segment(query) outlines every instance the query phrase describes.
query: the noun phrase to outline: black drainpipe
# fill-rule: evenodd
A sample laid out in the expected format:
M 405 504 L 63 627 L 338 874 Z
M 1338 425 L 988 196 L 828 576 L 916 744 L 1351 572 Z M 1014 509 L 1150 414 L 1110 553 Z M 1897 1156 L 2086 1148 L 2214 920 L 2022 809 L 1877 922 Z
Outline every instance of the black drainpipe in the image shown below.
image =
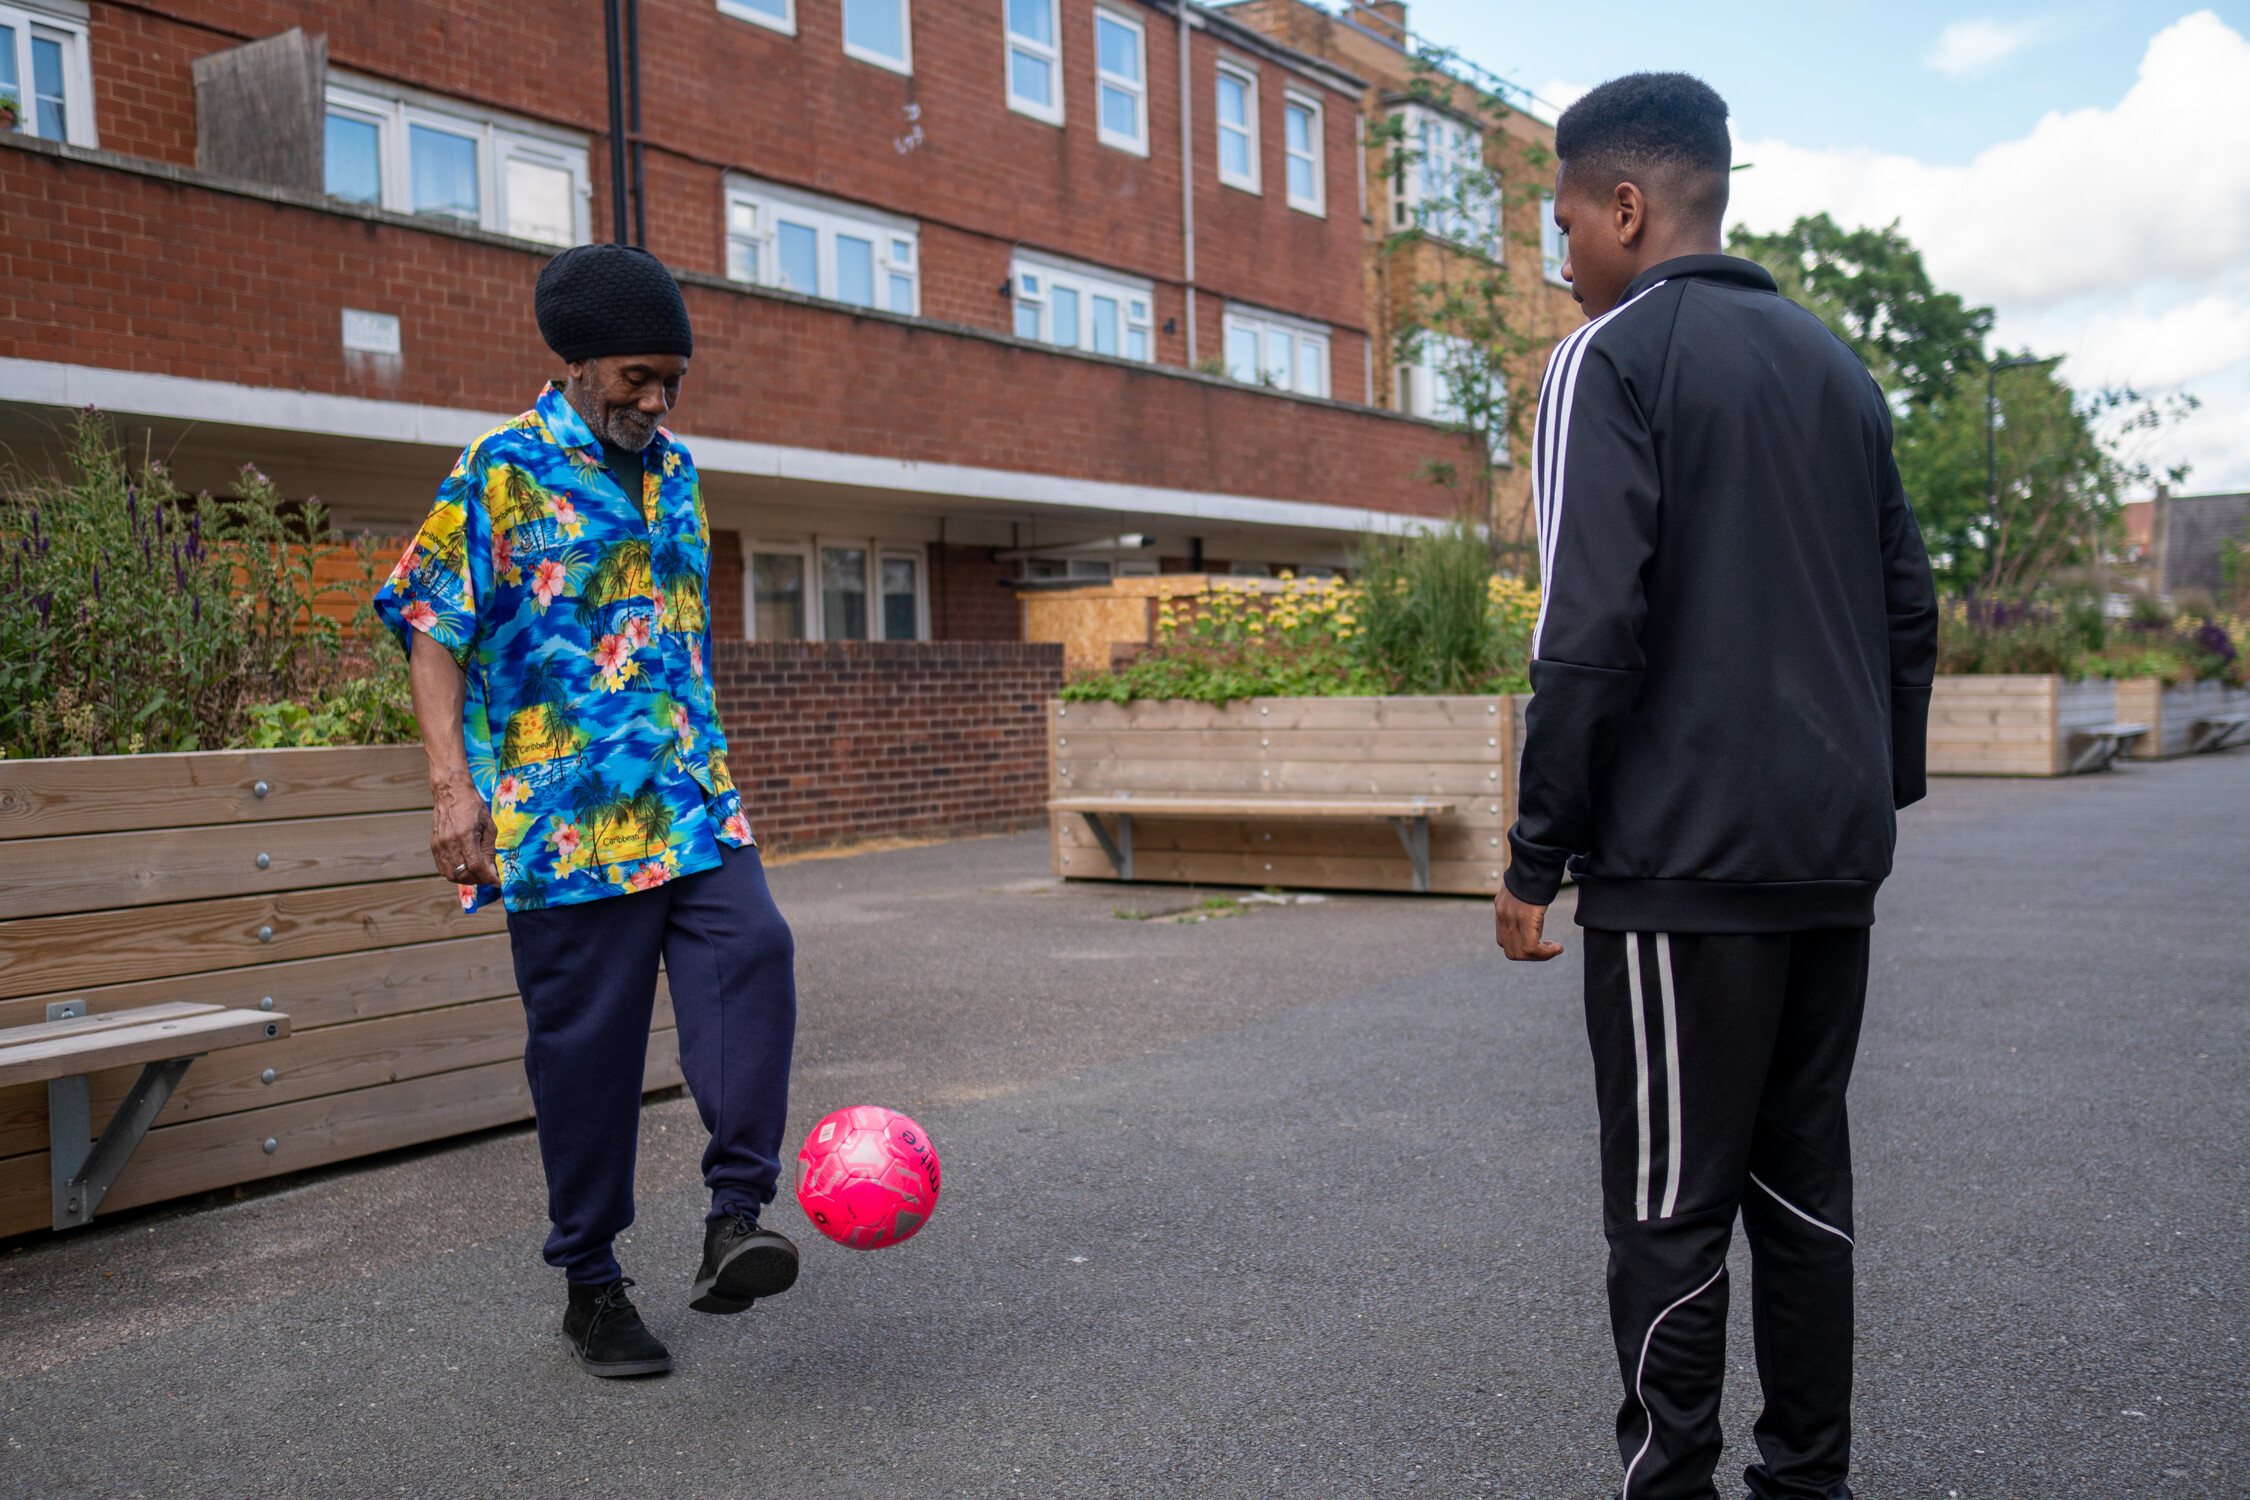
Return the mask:
M 607 75 L 613 243 L 626 243 L 628 195 L 625 113 L 622 71 L 619 0 L 605 0 L 605 43 Z
M 631 195 L 635 245 L 646 249 L 646 222 L 644 196 L 640 63 L 638 39 L 638 0 L 625 0 L 629 94 L 631 153 Z

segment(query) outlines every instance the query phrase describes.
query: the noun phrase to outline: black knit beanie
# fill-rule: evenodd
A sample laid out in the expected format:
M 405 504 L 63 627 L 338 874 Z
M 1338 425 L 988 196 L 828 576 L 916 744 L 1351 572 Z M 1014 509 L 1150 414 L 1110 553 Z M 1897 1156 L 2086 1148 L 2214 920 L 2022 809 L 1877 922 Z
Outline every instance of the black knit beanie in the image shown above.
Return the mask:
M 619 244 L 588 244 L 567 249 L 550 260 L 537 277 L 534 314 L 544 341 L 565 363 L 616 355 L 649 354 L 692 355 L 693 339 L 688 313 L 676 281 L 659 260 L 646 250 Z

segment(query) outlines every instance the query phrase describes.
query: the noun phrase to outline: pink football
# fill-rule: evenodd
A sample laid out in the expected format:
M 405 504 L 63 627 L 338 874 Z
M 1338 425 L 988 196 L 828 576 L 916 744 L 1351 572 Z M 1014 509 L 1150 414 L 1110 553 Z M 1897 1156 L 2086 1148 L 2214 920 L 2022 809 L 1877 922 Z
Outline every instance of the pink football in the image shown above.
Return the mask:
M 907 1116 L 880 1106 L 864 1105 L 837 1110 L 816 1125 L 798 1154 L 797 1199 L 806 1216 L 829 1238 L 852 1249 L 873 1250 L 911 1239 L 931 1215 L 940 1195 L 941 1165 L 925 1132 Z

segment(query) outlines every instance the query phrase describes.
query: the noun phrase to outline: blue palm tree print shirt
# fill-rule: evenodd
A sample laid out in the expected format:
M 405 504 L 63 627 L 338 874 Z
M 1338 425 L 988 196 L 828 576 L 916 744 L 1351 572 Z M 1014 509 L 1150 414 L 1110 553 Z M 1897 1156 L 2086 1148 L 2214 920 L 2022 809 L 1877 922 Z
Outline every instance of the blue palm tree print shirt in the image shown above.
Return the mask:
M 651 887 L 720 864 L 720 847 L 754 843 L 729 771 L 709 673 L 708 528 L 697 475 L 686 449 L 661 427 L 645 452 L 642 494 L 629 497 L 612 477 L 595 436 L 556 383 L 544 390 L 533 409 L 471 443 L 450 473 L 419 532 L 376 597 L 376 612 L 406 647 L 417 629 L 443 645 L 466 671 L 464 732 L 471 773 L 495 820 L 501 888 L 461 886 L 464 910 L 502 900 L 510 912 L 589 901 Z

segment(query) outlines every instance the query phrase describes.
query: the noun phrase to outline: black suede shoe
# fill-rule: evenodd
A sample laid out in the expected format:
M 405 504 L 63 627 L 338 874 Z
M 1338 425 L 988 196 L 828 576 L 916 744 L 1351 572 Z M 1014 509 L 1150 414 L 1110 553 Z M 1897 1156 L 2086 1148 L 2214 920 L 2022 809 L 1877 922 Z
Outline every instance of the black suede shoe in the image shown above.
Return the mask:
M 714 1314 L 734 1314 L 748 1309 L 757 1298 L 775 1296 L 793 1286 L 800 1265 L 795 1244 L 780 1234 L 759 1228 L 755 1220 L 743 1215 L 730 1215 L 707 1223 L 704 1257 L 692 1289 L 691 1309 Z
M 564 1332 L 580 1365 L 591 1374 L 607 1378 L 668 1373 L 672 1366 L 667 1348 L 645 1326 L 625 1290 L 635 1283 L 626 1277 L 600 1286 L 570 1285 Z

